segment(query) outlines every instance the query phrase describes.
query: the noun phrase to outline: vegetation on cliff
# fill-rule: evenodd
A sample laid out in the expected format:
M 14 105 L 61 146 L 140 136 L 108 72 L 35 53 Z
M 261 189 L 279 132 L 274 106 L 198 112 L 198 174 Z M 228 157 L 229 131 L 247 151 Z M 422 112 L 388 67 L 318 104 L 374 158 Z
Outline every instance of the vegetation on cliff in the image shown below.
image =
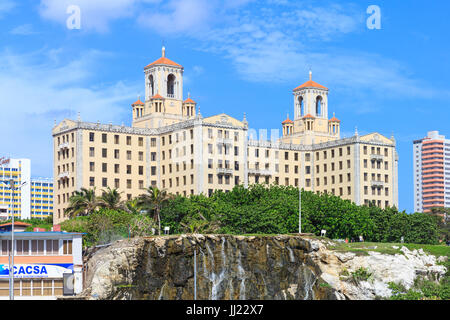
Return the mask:
M 261 185 L 249 185 L 249 189 L 238 185 L 230 192 L 215 191 L 210 197 L 203 195 L 193 195 L 188 197 L 167 195 L 163 192 L 154 193 L 146 189 L 147 195 L 126 202 L 120 200 L 120 194 L 112 190 L 105 190 L 99 200 L 88 197 L 87 201 L 83 201 L 78 193 L 71 201 L 82 215 L 63 223 L 63 230 L 86 232 L 89 244 L 110 238 L 117 234 L 125 237 L 129 235 L 131 226 L 139 223 L 137 234 L 151 234 L 151 228 L 170 227 L 170 234 L 189 233 L 255 234 L 286 234 L 298 232 L 299 208 L 299 190 L 293 186 Z M 302 232 L 319 235 L 322 229 L 327 231 L 327 237 L 334 239 L 358 239 L 361 235 L 365 241 L 380 242 L 401 242 L 423 244 L 437 244 L 442 234 L 442 225 L 440 215 L 432 214 L 399 212 L 395 207 L 383 209 L 373 206 L 359 206 L 352 202 L 330 194 L 318 194 L 302 190 Z M 151 197 L 156 194 L 164 194 L 164 197 Z M 105 205 L 105 198 L 114 205 Z M 74 208 L 69 207 L 68 212 L 73 212 Z

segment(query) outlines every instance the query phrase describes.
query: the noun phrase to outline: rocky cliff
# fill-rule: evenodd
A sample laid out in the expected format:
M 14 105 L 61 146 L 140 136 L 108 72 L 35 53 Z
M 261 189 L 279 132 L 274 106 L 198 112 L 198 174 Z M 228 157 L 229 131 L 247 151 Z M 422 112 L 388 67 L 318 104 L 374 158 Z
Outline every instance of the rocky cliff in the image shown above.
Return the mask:
M 366 256 L 357 256 L 352 253 L 341 253 L 328 250 L 326 241 L 303 236 L 265 236 L 197 235 L 182 235 L 178 236 L 143 238 L 118 241 L 109 246 L 101 248 L 92 253 L 86 263 L 85 289 L 79 298 L 88 299 L 178 299 L 194 300 L 195 290 L 198 300 L 232 299 L 373 299 L 377 296 L 389 296 L 390 290 L 386 287 L 389 281 L 402 283 L 408 287 L 412 285 L 415 277 L 419 274 L 437 279 L 445 273 L 445 268 L 436 264 L 436 258 L 417 251 L 412 252 L 402 247 L 402 254 L 394 255 L 384 255 L 374 252 Z M 359 282 L 351 281 L 344 274 L 357 270 L 362 267 L 371 270 L 372 277 Z

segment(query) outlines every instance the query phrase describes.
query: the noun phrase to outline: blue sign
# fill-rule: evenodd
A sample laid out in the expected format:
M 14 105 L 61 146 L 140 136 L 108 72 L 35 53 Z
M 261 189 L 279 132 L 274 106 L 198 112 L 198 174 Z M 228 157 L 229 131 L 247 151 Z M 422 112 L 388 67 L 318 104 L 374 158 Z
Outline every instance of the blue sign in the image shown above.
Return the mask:
M 22 278 L 33 277 L 61 277 L 65 273 L 73 273 L 73 264 L 37 264 L 27 265 L 21 264 L 19 265 L 14 265 L 14 277 Z M 9 277 L 9 266 L 4 264 L 0 264 L 0 278 L 5 278 Z

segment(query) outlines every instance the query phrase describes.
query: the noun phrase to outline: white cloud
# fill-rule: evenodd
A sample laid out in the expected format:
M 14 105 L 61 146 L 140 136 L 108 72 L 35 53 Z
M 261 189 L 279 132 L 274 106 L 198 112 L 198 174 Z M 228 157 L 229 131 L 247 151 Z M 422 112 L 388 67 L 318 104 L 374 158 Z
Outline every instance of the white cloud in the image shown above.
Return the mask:
M 12 0 L 1 0 L 0 3 L 0 18 L 2 18 L 4 14 L 5 14 L 11 11 L 16 5 L 16 3 Z
M 37 34 L 37 32 L 31 24 L 23 24 L 25 25 L 21 25 L 14 28 L 10 31 L 10 34 L 16 35 L 20 35 L 24 36 Z
M 155 1 L 143 0 L 59 0 L 41 0 L 39 11 L 41 16 L 45 19 L 57 22 L 65 26 L 66 22 L 70 15 L 67 12 L 67 8 L 72 5 L 78 6 L 80 8 L 81 16 L 81 29 L 92 30 L 99 32 L 104 32 L 108 31 L 110 22 L 117 19 L 128 18 L 133 16 L 137 4 L 143 2 L 150 3 Z
M 75 119 L 79 111 L 83 120 L 95 122 L 99 120 L 103 123 L 121 123 L 129 110 L 130 102 L 134 101 L 141 88 L 139 84 L 130 84 L 119 82 L 107 84 L 89 85 L 98 70 L 99 62 L 109 54 L 91 50 L 78 57 L 65 61 L 61 50 L 55 50 L 51 51 L 43 50 L 24 55 L 4 50 L 0 55 L 0 94 L 2 98 L 0 102 L 0 126 L 4 135 L 0 146 L 0 150 L 7 150 L 14 157 L 25 157 L 33 159 L 33 168 L 37 168 L 36 174 L 43 175 L 52 175 L 52 167 L 51 157 L 52 151 L 52 143 L 51 130 L 54 124 L 54 120 L 60 121 L 66 118 Z M 38 61 L 48 61 L 42 64 Z

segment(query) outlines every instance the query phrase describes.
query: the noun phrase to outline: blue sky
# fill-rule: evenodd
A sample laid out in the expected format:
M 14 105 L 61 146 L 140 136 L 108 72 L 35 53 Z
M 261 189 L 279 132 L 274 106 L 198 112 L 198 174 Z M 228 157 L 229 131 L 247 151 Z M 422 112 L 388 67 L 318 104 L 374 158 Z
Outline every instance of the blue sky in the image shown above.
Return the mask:
M 436 130 L 450 138 L 449 119 L 450 84 L 448 1 L 372 1 L 201 0 L 0 0 L 0 123 L 4 137 L 0 143 L 0 155 L 31 158 L 33 176 L 52 176 L 52 149 L 51 126 L 65 118 L 76 118 L 79 111 L 83 120 L 130 125 L 130 105 L 139 95 L 144 96 L 144 82 L 143 67 L 161 56 L 161 43 L 165 43 L 167 56 L 185 67 L 184 88 L 199 103 L 203 116 L 225 112 L 239 119 L 246 113 L 251 127 L 257 130 L 279 128 L 287 113 L 293 115 L 292 89 L 307 81 L 309 68 L 313 70 L 313 79 L 330 89 L 329 108 L 342 122 L 342 135 L 353 135 L 356 125 L 360 134 L 377 131 L 389 137 L 393 133 L 397 141 L 399 156 L 399 205 L 402 210 L 413 211 L 412 140 L 425 136 L 427 131 Z M 365 22 L 370 15 L 365 12 L 370 4 L 381 8 L 381 30 L 369 30 Z M 81 28 L 77 30 L 67 29 L 68 5 L 78 5 L 81 11 Z

